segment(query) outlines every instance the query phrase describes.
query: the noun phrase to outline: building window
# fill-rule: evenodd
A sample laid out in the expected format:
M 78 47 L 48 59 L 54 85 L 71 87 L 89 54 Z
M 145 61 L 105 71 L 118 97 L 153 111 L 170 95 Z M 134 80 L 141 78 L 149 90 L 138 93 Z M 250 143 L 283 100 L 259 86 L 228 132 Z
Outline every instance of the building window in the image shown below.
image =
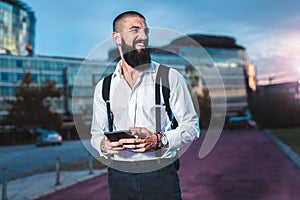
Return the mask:
M 8 81 L 8 73 L 1 73 L 1 80 L 4 81 Z
M 38 78 L 37 74 L 33 74 L 31 75 L 32 77 L 32 81 L 36 83 Z
M 16 65 L 18 68 L 22 68 L 23 67 L 23 63 L 22 60 L 16 60 Z
M 19 81 L 23 79 L 23 74 L 19 73 L 17 75 L 17 81 Z

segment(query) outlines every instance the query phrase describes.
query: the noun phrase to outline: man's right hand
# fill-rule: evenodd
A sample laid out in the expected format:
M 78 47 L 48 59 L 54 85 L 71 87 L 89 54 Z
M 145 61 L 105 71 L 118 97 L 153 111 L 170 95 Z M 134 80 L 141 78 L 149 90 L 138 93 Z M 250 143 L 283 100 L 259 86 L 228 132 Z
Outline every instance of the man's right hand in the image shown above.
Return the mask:
M 104 153 L 113 154 L 117 154 L 121 151 L 125 149 L 121 143 L 117 141 L 118 142 L 110 142 L 106 136 L 105 135 L 101 142 L 100 147 L 102 152 Z

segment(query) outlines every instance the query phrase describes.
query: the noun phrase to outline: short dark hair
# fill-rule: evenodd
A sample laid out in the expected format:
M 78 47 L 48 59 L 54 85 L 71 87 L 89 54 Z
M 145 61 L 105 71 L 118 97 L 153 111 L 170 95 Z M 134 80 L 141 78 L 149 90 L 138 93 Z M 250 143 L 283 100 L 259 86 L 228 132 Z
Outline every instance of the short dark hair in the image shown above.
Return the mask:
M 113 31 L 117 31 L 118 22 L 121 20 L 122 20 L 127 17 L 130 17 L 137 16 L 145 20 L 146 20 L 144 16 L 141 14 L 135 11 L 128 11 L 124 12 L 120 14 L 114 19 L 113 24 Z

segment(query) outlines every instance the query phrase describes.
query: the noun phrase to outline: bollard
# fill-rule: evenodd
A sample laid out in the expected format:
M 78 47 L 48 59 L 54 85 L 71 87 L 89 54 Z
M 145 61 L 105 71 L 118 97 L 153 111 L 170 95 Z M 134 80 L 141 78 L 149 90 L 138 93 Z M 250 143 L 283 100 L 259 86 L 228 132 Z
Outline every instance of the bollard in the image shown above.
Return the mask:
M 5 166 L 3 169 L 2 182 L 2 200 L 8 200 L 7 195 L 7 174 L 8 170 Z
M 89 161 L 88 159 L 89 167 L 89 174 L 94 174 L 93 169 L 93 162 L 92 164 L 93 160 L 93 157 L 89 151 Z
M 60 181 L 60 166 L 61 164 L 60 159 L 58 156 L 56 159 L 56 181 L 55 186 L 59 186 L 61 184 Z

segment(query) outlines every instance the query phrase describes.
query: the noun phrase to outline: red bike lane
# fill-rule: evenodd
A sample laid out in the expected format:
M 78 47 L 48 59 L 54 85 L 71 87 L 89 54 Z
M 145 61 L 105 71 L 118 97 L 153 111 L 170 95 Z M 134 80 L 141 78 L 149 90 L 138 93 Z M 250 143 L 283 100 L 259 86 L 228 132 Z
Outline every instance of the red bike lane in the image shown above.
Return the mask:
M 179 173 L 181 184 L 183 200 L 197 200 L 201 199 L 210 200 L 245 200 L 249 199 L 261 200 L 271 200 L 275 199 L 286 200 L 295 200 L 300 198 L 300 171 L 294 164 L 262 131 L 256 130 L 236 130 L 232 131 L 224 131 L 214 149 L 203 159 L 198 159 L 198 154 L 203 138 L 194 142 L 181 158 L 181 166 Z M 95 200 L 109 200 L 107 181 L 107 175 L 105 174 L 100 176 L 74 185 L 70 187 L 39 198 L 41 200 L 63 200 L 67 199 L 78 200 L 84 199 Z

